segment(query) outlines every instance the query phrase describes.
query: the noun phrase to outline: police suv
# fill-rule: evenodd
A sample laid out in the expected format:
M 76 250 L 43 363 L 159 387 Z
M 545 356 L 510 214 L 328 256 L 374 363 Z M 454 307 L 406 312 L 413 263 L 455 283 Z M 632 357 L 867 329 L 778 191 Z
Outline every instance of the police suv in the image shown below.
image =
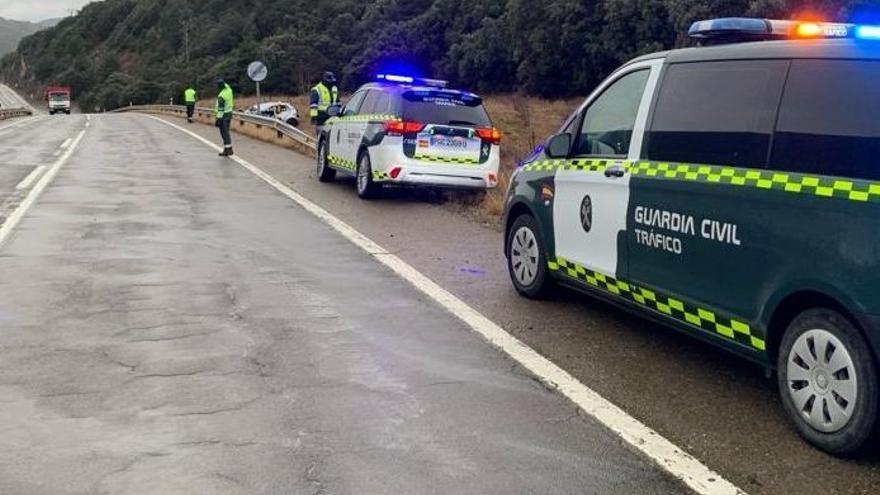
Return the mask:
M 317 177 L 322 182 L 332 181 L 338 172 L 357 176 L 357 194 L 363 198 L 375 197 L 384 185 L 413 185 L 452 188 L 494 188 L 497 184 L 497 176 L 500 160 L 501 132 L 493 127 L 480 97 L 472 93 L 447 88 L 447 82 L 394 75 L 379 75 L 376 82 L 363 85 L 341 110 L 335 107 L 330 108 L 331 117 L 324 126 L 319 137 L 317 160 Z
M 878 432 L 878 356 L 880 345 L 880 27 L 735 18 L 695 22 L 689 34 L 704 41 L 703 46 L 643 56 L 624 65 L 602 83 L 562 128 L 516 170 L 507 198 L 505 250 L 512 282 L 520 294 L 537 299 L 558 283 L 611 301 L 775 370 L 783 405 L 801 435 L 817 447 L 838 455 L 853 454 L 870 445 Z

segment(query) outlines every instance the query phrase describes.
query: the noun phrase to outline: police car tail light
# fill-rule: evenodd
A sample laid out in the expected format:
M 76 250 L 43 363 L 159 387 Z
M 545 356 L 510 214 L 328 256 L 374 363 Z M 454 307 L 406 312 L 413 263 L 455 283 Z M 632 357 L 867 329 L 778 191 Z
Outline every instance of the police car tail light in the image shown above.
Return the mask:
M 418 133 L 424 129 L 425 125 L 421 123 L 412 121 L 387 121 L 384 125 L 386 135 L 392 135 L 390 136 Z
M 493 144 L 500 145 L 502 138 L 502 133 L 499 129 L 495 128 L 481 128 L 476 130 L 478 135 L 482 140 L 489 142 Z
M 392 179 L 397 179 L 401 173 L 402 169 L 401 167 L 396 167 L 392 168 L 389 174 Z

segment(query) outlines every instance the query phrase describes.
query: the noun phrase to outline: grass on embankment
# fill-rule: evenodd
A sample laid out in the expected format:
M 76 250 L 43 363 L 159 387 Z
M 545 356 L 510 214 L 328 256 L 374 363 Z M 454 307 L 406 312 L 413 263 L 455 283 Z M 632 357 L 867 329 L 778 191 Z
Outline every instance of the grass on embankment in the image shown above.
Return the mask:
M 480 201 L 479 208 L 481 213 L 490 218 L 496 218 L 502 214 L 504 198 L 511 175 L 517 162 L 528 155 L 536 146 L 559 129 L 564 119 L 570 115 L 581 102 L 581 98 L 562 100 L 549 100 L 512 94 L 484 96 L 484 103 L 495 126 L 504 133 L 501 148 L 501 168 L 499 172 L 499 184 L 497 188 L 488 192 Z M 262 101 L 286 101 L 294 104 L 300 114 L 300 129 L 312 135 L 314 131 L 308 117 L 308 97 L 304 95 L 294 96 L 264 95 Z M 236 109 L 243 110 L 256 104 L 256 98 L 251 96 L 236 98 Z M 274 144 L 281 144 L 274 132 L 267 132 L 265 138 L 257 137 Z M 453 199 L 470 198 L 470 195 L 457 195 L 452 193 Z M 199 103 L 205 106 L 213 106 L 213 101 L 205 100 Z

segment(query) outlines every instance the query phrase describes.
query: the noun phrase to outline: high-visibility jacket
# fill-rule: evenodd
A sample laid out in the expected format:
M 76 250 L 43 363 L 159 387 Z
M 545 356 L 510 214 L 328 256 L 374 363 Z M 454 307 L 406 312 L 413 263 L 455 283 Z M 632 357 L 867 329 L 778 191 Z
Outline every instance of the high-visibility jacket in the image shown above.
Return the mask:
M 328 89 L 327 86 L 322 83 L 318 83 L 311 89 L 312 97 L 310 100 L 310 118 L 317 118 L 321 112 L 326 112 L 330 106 L 338 102 L 338 89 L 336 85 Z M 316 93 L 317 98 L 314 97 Z
M 217 103 L 215 107 L 216 114 L 216 118 L 220 119 L 232 113 L 234 109 L 234 97 L 232 89 L 227 83 L 219 93 L 217 99 Z
M 191 88 L 187 88 L 184 93 L 184 97 L 185 103 L 190 104 L 196 103 L 197 99 L 197 93 L 195 89 Z

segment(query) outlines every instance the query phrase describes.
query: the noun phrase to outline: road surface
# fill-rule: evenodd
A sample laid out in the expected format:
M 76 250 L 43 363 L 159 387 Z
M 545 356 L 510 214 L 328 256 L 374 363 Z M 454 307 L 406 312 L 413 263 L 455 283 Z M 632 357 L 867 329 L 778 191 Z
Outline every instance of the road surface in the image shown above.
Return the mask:
M 450 314 L 323 223 L 232 161 L 216 157 L 215 151 L 159 121 L 140 115 L 73 116 L 59 119 L 43 116 L 0 132 L 0 219 L 15 227 L 0 246 L 0 494 L 449 494 L 532 493 L 661 494 L 686 492 L 676 481 L 597 422 L 580 414 L 570 401 L 546 388 Z M 35 187 L 43 194 L 30 204 Z
M 345 221 L 409 263 L 611 401 L 676 443 L 750 494 L 877 494 L 880 483 L 880 456 L 855 461 L 832 458 L 804 444 L 787 422 L 776 394 L 775 381 L 766 379 L 762 370 L 697 341 L 631 315 L 616 308 L 568 293 L 554 301 L 534 302 L 519 297 L 512 288 L 505 268 L 499 227 L 475 215 L 471 209 L 450 204 L 438 205 L 432 195 L 416 192 L 399 192 L 379 201 L 365 202 L 357 198 L 352 181 L 323 184 L 315 180 L 313 160 L 286 149 L 272 146 L 234 134 L 235 152 Z M 217 143 L 216 128 L 194 124 L 186 128 Z M 168 121 L 183 125 L 181 120 L 168 117 Z

